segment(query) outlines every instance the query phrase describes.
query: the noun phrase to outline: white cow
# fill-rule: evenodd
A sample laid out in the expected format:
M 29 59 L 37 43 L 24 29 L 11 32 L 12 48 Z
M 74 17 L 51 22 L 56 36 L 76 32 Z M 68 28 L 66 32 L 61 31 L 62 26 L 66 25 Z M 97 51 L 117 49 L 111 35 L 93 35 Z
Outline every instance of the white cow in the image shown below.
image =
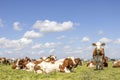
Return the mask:
M 63 61 L 60 60 L 61 61 L 59 61 L 59 60 L 55 61 L 54 65 L 53 63 L 44 61 L 37 65 L 37 69 L 39 66 L 39 69 L 34 72 L 38 73 L 49 73 L 55 71 L 60 71 L 59 66 L 60 65 L 62 65 Z M 66 72 L 67 72 L 67 71 L 66 70 Z
M 26 64 L 26 69 L 24 70 L 29 71 L 34 71 L 34 69 L 35 63 L 31 62 L 30 62 Z
M 44 61 L 39 64 L 37 64 L 34 68 L 36 73 L 49 73 L 54 71 L 58 71 L 62 72 L 69 73 L 71 72 L 71 68 L 74 64 L 74 61 L 72 59 L 74 58 L 70 59 L 72 58 L 67 59 L 69 58 L 64 58 L 66 59 L 61 59 L 57 60 L 53 63 Z M 69 70 L 69 68 L 70 68 L 70 69 Z

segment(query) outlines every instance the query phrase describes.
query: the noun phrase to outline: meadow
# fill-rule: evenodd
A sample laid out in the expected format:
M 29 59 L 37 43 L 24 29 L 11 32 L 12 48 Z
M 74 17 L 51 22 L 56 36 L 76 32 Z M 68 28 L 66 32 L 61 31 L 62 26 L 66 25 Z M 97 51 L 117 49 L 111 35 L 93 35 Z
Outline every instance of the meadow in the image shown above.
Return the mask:
M 21 70 L 15 70 L 11 69 L 11 65 L 0 65 L 0 80 L 120 80 L 120 68 L 112 68 L 111 64 L 112 66 L 112 64 L 110 61 L 109 64 L 108 68 L 104 68 L 104 70 L 94 70 L 94 68 L 88 68 L 87 69 L 86 64 L 85 62 L 82 66 L 78 66 L 75 70 L 74 68 L 74 71 L 70 73 L 54 72 L 47 74 L 37 74 L 33 72 L 29 72 Z

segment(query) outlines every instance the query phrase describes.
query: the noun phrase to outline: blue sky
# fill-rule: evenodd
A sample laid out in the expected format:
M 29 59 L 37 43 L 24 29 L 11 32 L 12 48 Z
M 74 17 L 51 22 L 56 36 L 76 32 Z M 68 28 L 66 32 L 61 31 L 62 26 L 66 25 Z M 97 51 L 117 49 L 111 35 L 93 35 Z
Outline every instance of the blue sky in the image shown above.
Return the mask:
M 73 56 L 83 58 L 89 58 L 89 60 L 92 56 L 92 52 L 94 47 L 91 44 L 98 41 L 104 42 L 106 43 L 105 50 L 105 55 L 111 58 L 120 58 L 120 35 L 119 37 L 120 31 L 120 4 L 119 6 L 120 1 L 118 0 L 112 1 L 114 0 L 18 0 L 0 0 L 0 56 L 5 56 L 9 58 L 18 57 L 23 57 L 27 56 L 33 58 L 38 58 L 42 56 L 47 56 L 53 54 L 57 56 L 59 58 L 61 58 L 69 56 Z

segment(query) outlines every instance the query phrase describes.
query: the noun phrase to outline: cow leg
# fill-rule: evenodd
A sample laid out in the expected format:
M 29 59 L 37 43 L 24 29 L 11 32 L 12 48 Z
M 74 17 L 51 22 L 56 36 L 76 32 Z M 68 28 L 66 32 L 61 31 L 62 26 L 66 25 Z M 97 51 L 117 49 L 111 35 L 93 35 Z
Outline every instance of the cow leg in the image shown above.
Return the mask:
M 96 70 L 100 69 L 99 68 L 99 56 L 98 55 L 94 58 L 96 58 Z
M 99 62 L 100 70 L 104 69 L 103 68 L 103 63 L 102 56 L 99 57 Z
M 97 59 L 96 64 L 96 70 L 99 70 L 99 61 Z
M 96 65 L 96 69 L 94 70 L 98 70 L 98 61 L 97 56 L 93 56 L 93 59 Z
M 103 62 L 101 62 L 101 71 L 103 68 Z
M 99 69 L 99 65 L 97 61 L 96 66 L 96 70 L 98 70 Z

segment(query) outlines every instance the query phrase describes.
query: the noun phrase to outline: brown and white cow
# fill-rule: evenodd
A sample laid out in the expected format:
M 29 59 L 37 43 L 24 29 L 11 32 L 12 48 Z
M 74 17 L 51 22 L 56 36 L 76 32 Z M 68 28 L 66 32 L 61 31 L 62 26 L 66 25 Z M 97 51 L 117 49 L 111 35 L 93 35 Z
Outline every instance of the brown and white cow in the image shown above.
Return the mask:
M 59 66 L 60 70 L 60 72 L 67 72 L 65 70 L 67 69 L 68 72 L 67 73 L 71 72 L 75 64 L 75 61 L 72 60 L 75 60 L 71 58 L 67 58 L 63 61 L 62 65 Z
M 12 69 L 19 69 L 29 71 L 33 71 L 37 73 L 49 73 L 54 71 L 58 71 L 62 72 L 69 73 L 71 72 L 74 67 L 75 69 L 78 65 L 82 65 L 82 63 L 80 59 L 81 58 L 67 57 L 68 58 L 56 60 L 56 57 L 54 55 L 50 55 L 50 56 L 44 58 L 44 57 L 41 58 L 37 60 L 31 61 L 31 59 L 27 57 L 26 57 L 22 59 L 17 59 L 12 66 Z
M 34 72 L 39 73 L 49 73 L 53 71 L 59 71 L 59 64 L 61 63 L 62 65 L 61 61 L 56 60 L 56 57 L 53 55 L 51 55 L 49 56 L 39 63 L 37 64 L 35 64 L 34 68 Z
M 92 68 L 96 66 L 97 65 L 93 62 L 95 61 L 89 61 L 88 63 L 87 61 L 87 66 L 88 68 Z
M 106 55 L 103 60 L 103 65 L 104 67 L 108 67 L 108 57 Z
M 22 70 L 26 69 L 26 64 L 27 64 L 32 60 L 30 58 L 26 57 L 22 59 L 16 59 L 16 60 L 12 65 L 12 69 L 24 69 Z
M 82 66 L 82 60 L 80 58 L 76 58 L 74 59 L 75 63 L 74 67 L 75 69 L 78 65 Z
M 95 61 L 92 60 L 87 62 L 87 67 L 92 68 L 96 66 L 96 65 Z M 103 67 L 108 67 L 108 57 L 106 55 L 105 58 L 103 60 Z
M 11 64 L 10 60 L 5 57 L 0 57 L 0 64 L 5 64 L 5 65 L 9 64 L 10 65 Z
M 96 42 L 98 43 L 94 43 L 91 45 L 95 46 L 93 53 L 93 58 L 95 62 L 96 66 L 96 70 L 104 69 L 103 68 L 103 60 L 105 55 L 104 50 L 105 49 L 101 47 L 106 45 L 104 44 L 106 43 Z
M 54 71 L 58 71 L 62 72 L 69 73 L 71 72 L 73 68 L 79 64 L 80 64 L 80 62 L 76 60 L 76 63 L 74 57 L 68 57 L 68 58 L 56 60 L 55 62 L 53 59 L 54 63 L 52 62 L 44 61 L 36 65 L 35 66 L 34 68 L 36 73 L 49 73 Z
M 112 67 L 115 68 L 120 68 L 120 60 L 117 60 L 113 62 Z

